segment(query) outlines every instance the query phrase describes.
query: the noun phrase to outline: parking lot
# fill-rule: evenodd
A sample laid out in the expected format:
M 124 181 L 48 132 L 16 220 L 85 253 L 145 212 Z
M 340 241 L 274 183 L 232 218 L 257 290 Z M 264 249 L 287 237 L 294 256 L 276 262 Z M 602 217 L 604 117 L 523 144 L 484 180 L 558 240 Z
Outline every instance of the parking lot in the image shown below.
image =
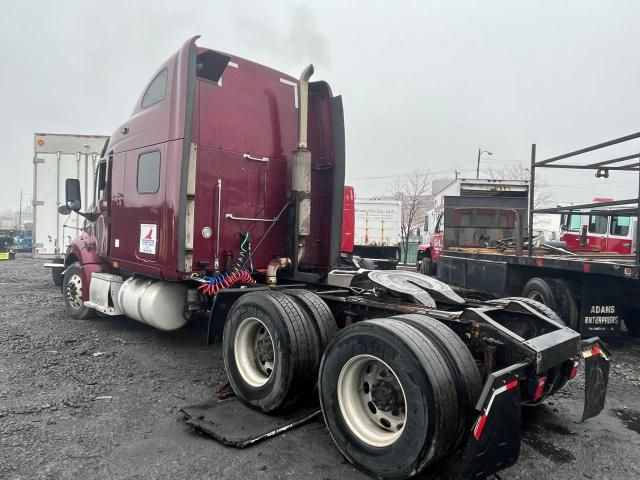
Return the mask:
M 128 319 L 104 317 L 80 322 L 65 316 L 60 295 L 43 263 L 26 255 L 0 263 L 0 444 L 0 478 L 15 479 L 48 478 L 159 478 L 184 479 L 207 478 L 254 479 L 279 478 L 358 479 L 369 478 L 344 461 L 320 420 L 245 450 L 230 449 L 196 432 L 184 423 L 178 408 L 212 398 L 216 389 L 227 382 L 219 347 L 205 345 L 206 322 L 199 320 L 174 333 L 162 332 Z M 524 440 L 519 464 L 498 474 L 501 479 L 558 478 L 567 479 L 602 478 L 640 478 L 640 366 L 640 343 L 625 338 L 609 342 L 613 357 L 607 404 L 601 415 L 583 424 L 578 422 L 582 383 L 581 376 L 543 406 L 524 411 Z M 425 477 L 437 479 L 456 478 L 461 457 L 459 452 Z

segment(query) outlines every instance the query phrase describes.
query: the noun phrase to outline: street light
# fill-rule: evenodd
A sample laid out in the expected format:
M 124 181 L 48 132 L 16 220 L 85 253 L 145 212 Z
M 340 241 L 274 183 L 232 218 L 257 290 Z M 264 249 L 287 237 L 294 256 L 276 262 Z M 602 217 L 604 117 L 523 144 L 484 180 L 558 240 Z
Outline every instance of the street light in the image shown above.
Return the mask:
M 477 166 L 476 174 L 476 178 L 479 178 L 479 173 L 480 159 L 482 154 L 485 153 L 488 155 L 493 155 L 492 152 L 486 150 L 478 149 Z

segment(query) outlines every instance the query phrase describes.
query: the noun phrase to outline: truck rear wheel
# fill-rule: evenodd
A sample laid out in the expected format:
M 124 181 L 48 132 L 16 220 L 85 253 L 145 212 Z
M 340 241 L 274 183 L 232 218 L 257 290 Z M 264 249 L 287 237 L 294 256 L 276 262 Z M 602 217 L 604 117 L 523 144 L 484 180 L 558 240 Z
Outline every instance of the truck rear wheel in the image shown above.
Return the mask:
M 323 415 L 332 438 L 345 457 L 360 469 L 377 478 L 384 479 L 403 479 L 414 475 L 442 457 L 456 441 L 459 412 L 454 380 L 445 359 L 433 342 L 417 329 L 400 320 L 389 318 L 363 321 L 340 331 L 325 353 L 320 367 L 319 388 Z
M 63 290 L 65 311 L 72 317 L 78 319 L 87 319 L 95 314 L 94 310 L 85 306 L 82 297 L 84 288 L 85 288 L 81 271 L 81 266 L 79 262 L 75 262 L 66 269 L 63 278 Z
M 319 355 L 321 358 L 330 341 L 334 338 L 338 331 L 337 323 L 329 307 L 319 296 L 312 292 L 301 289 L 285 289 L 281 292 L 292 298 L 299 305 L 311 320 L 318 340 Z
M 457 440 L 453 446 L 458 448 L 465 439 L 476 415 L 475 408 L 482 389 L 482 379 L 473 355 L 462 340 L 447 326 L 434 318 L 417 314 L 406 314 L 393 317 L 415 328 L 431 340 L 443 356 L 452 374 L 456 389 L 460 414 L 458 426 Z
M 279 292 L 255 292 L 246 294 L 234 303 L 228 315 L 223 332 L 223 355 L 226 371 L 233 390 L 242 402 L 266 413 L 287 407 L 312 390 L 316 376 L 320 356 L 318 352 L 318 342 L 312 322 L 294 300 Z
M 629 336 L 636 338 L 640 337 L 640 309 L 636 309 L 630 308 L 625 311 L 624 323 L 628 332 Z

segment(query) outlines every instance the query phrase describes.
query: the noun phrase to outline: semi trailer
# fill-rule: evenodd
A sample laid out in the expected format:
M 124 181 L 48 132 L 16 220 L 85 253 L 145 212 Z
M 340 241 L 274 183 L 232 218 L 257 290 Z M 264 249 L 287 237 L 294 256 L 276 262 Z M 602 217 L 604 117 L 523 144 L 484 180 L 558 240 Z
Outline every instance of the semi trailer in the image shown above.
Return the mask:
M 93 314 L 124 315 L 165 331 L 179 329 L 196 314 L 208 316 L 208 342 L 220 342 L 229 383 L 241 403 L 269 415 L 308 399 L 318 399 L 330 434 L 345 458 L 377 479 L 403 479 L 417 474 L 458 449 L 464 449 L 464 477 L 481 478 L 517 462 L 521 441 L 520 422 L 523 405 L 537 406 L 575 376 L 582 358 L 586 369 L 584 420 L 603 410 L 610 356 L 597 338 L 583 339 L 552 311 L 537 302 L 515 298 L 486 303 L 462 298 L 441 282 L 413 272 L 339 268 L 344 191 L 345 147 L 342 101 L 324 81 L 309 82 L 314 68 L 308 65 L 298 79 L 236 56 L 199 46 L 193 36 L 157 70 L 141 95 L 130 118 L 114 132 L 97 163 L 93 208 L 83 211 L 79 180 L 68 178 L 62 216 L 76 211 L 86 219 L 84 231 L 66 250 L 62 288 L 65 309 L 72 318 L 90 318 Z
M 94 175 L 97 160 L 100 156 L 108 137 L 97 135 L 45 133 L 39 132 L 34 134 L 33 173 L 33 237 L 31 250 L 34 257 L 49 261 L 44 265 L 51 270 L 53 280 L 56 285 L 61 286 L 64 255 L 67 247 L 76 237 L 85 220 L 78 215 L 58 216 L 57 211 L 64 202 L 65 178 L 76 178 L 81 183 L 84 203 L 88 206 L 93 199 Z

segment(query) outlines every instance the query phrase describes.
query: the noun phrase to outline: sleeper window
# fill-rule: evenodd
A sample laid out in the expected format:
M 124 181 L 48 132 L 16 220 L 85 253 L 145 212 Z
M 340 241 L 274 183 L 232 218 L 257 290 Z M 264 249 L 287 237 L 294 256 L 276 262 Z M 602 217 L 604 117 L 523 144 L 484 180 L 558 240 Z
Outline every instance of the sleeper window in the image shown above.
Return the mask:
M 166 92 L 168 74 L 168 70 L 164 69 L 152 80 L 143 97 L 141 104 L 142 108 L 146 108 L 163 100 L 165 96 Z
M 137 190 L 139 194 L 155 193 L 159 190 L 160 178 L 160 172 L 161 160 L 159 151 L 153 151 L 141 154 L 138 159 L 137 174 Z

